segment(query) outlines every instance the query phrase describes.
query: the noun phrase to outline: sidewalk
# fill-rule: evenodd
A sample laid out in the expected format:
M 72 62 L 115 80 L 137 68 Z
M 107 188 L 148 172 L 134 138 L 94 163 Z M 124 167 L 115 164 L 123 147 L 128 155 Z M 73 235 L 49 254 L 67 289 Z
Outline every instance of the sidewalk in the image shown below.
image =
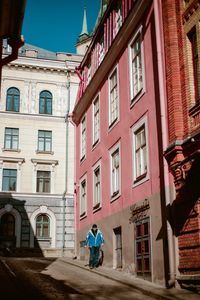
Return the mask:
M 136 278 L 129 274 L 109 268 L 105 267 L 99 267 L 98 269 L 94 269 L 90 270 L 86 265 L 85 267 L 85 261 L 75 260 L 68 258 L 60 258 L 59 260 L 63 262 L 85 270 L 88 272 L 92 272 L 104 277 L 118 282 L 132 288 L 141 291 L 145 295 L 150 296 L 155 299 L 162 300 L 160 299 L 173 300 L 171 299 L 180 300 L 189 300 L 187 299 L 194 300 L 200 299 L 200 293 L 194 293 L 187 290 L 174 288 L 170 289 L 163 288 L 157 285 L 147 281 L 140 279 Z

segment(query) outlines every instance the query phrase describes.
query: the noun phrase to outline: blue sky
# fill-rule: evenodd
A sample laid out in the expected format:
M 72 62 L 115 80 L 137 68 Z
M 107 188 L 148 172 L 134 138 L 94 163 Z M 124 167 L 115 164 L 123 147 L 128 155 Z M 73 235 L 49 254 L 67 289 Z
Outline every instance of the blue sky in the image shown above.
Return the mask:
M 22 33 L 24 36 L 26 44 L 27 43 L 56 52 L 75 52 L 75 45 L 77 38 L 81 31 L 82 27 L 84 3 L 86 1 L 88 26 L 88 30 L 92 31 L 97 17 L 100 6 L 100 0 L 31 0 L 27 0 L 26 8 Z

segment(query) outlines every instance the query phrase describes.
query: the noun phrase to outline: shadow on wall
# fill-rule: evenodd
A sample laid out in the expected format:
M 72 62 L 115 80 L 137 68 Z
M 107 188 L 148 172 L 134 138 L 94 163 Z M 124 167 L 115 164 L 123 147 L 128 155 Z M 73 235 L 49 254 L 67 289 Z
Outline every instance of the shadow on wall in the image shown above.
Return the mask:
M 190 169 L 183 180 L 182 186 L 180 190 L 177 195 L 176 199 L 171 206 L 172 207 L 167 206 L 168 218 L 173 229 L 173 231 L 175 236 L 179 236 L 185 229 L 190 221 L 191 218 L 194 219 L 199 215 L 197 204 L 199 200 L 200 196 L 200 153 L 197 153 L 193 159 L 192 165 Z
M 34 234 L 34 231 L 32 227 L 27 213 L 25 207 L 25 201 L 19 200 L 13 198 L 11 193 L 6 193 L 6 197 L 3 197 L 3 192 L 0 199 L 0 256 L 37 256 L 42 257 L 43 253 L 41 249 L 38 241 Z M 37 225 L 37 230 L 48 230 L 48 224 L 46 224 L 42 223 Z M 34 243 L 34 247 L 30 248 L 30 237 L 34 235 Z

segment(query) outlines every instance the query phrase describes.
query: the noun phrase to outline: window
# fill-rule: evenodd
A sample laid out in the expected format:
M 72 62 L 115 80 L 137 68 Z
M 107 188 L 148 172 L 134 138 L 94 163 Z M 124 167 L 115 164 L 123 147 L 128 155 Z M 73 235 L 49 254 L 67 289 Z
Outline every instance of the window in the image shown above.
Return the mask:
M 95 209 L 99 207 L 101 202 L 101 181 L 100 166 L 99 166 L 95 168 L 93 172 L 93 193 L 94 191 L 93 200 L 93 208 Z
M 111 126 L 118 120 L 119 114 L 119 105 L 118 88 L 118 84 L 117 67 L 112 74 L 109 79 L 109 126 Z
M 84 117 L 81 122 L 81 160 L 85 158 L 86 152 L 86 117 Z
M 49 218 L 46 214 L 42 214 L 38 216 L 37 215 L 36 222 L 36 234 L 37 238 L 49 238 L 50 236 L 50 222 Z
M 99 97 L 97 97 L 95 101 L 93 103 L 93 145 L 97 143 L 99 141 L 100 135 L 100 116 L 99 101 Z
M 39 130 L 38 133 L 38 151 L 46 152 L 50 152 L 52 149 L 52 131 L 47 131 Z
M 3 178 L 2 187 L 3 191 L 16 191 L 17 175 L 17 170 L 15 169 L 3 169 Z
M 19 111 L 20 97 L 20 93 L 18 89 L 14 87 L 7 89 L 6 106 L 6 111 L 20 112 Z
M 51 175 L 50 171 L 37 171 L 37 192 L 42 193 L 50 193 L 50 189 Z
M 113 198 L 117 195 L 119 194 L 120 190 L 120 153 L 119 148 L 116 148 L 111 154 L 111 197 Z
M 4 148 L 7 149 L 11 149 L 16 150 L 18 149 L 19 135 L 19 129 L 15 128 L 5 128 L 5 133 Z
M 138 182 L 142 183 L 142 180 L 147 180 L 148 178 L 148 147 L 147 149 L 148 144 L 147 125 L 147 120 L 148 119 L 144 118 L 134 126 L 133 131 L 133 161 L 134 183 Z
M 86 179 L 85 179 L 81 181 L 80 188 L 80 217 L 82 217 L 86 215 Z
M 197 37 L 196 28 L 193 28 L 189 34 L 188 35 L 191 47 L 192 57 L 193 73 L 194 85 L 195 95 L 195 99 L 196 103 L 200 101 L 200 76 L 199 71 L 200 73 L 199 66 L 198 48 Z
M 52 112 L 52 94 L 48 91 L 43 91 L 40 93 L 39 102 L 39 113 L 42 114 L 50 114 L 51 116 Z
M 141 33 L 139 33 L 131 44 L 130 47 L 130 72 L 131 100 L 133 101 L 142 91 L 144 87 L 144 76 L 142 54 L 142 48 L 141 37 Z

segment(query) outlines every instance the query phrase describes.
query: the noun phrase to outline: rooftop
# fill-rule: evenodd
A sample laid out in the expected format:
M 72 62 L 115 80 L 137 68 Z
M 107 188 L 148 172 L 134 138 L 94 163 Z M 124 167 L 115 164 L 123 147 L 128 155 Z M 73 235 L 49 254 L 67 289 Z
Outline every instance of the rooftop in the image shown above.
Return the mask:
M 50 51 L 46 49 L 41 48 L 31 44 L 25 43 L 19 50 L 19 57 L 26 57 L 42 59 L 49 60 L 57 60 L 61 61 L 70 60 L 80 62 L 83 56 L 76 54 L 64 52 L 56 52 Z M 7 40 L 4 40 L 3 43 L 3 54 L 10 54 L 11 50 L 11 47 L 8 45 Z

